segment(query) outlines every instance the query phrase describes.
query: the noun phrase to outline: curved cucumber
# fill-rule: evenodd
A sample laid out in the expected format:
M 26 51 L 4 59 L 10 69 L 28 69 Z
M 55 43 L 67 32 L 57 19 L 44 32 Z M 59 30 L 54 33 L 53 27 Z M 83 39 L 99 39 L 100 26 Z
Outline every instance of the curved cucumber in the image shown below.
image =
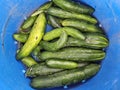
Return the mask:
M 89 15 L 82 14 L 70 12 L 66 11 L 56 7 L 49 7 L 51 8 L 47 9 L 46 13 L 47 13 L 54 16 L 61 18 L 68 18 L 75 19 L 82 20 L 95 24 L 97 23 L 97 19 L 96 19 Z
M 28 68 L 25 74 L 27 77 L 34 77 L 47 75 L 52 74 L 58 72 L 63 71 L 63 69 L 59 69 L 53 68 L 48 67 L 45 63 L 40 63 L 42 64 L 33 65 L 33 66 Z
M 46 63 L 49 67 L 53 68 L 66 69 L 71 69 L 79 67 L 78 66 L 78 65 L 76 62 L 63 60 L 56 59 L 58 60 L 54 59 L 49 59 L 51 60 L 47 60 Z
M 29 55 L 36 46 L 38 45 L 42 38 L 43 37 L 46 26 L 46 21 L 45 14 L 43 13 L 41 13 L 36 20 L 34 25 L 28 38 L 28 39 L 24 45 L 21 49 L 19 53 L 17 55 L 17 59 L 21 59 Z
M 60 37 L 61 34 L 63 30 L 69 35 L 73 37 L 81 40 L 81 39 L 84 40 L 85 38 L 85 37 L 81 32 L 76 29 L 69 27 L 60 27 L 62 28 L 58 28 L 51 30 L 51 31 L 46 33 L 43 38 L 43 40 L 48 41 L 52 40 L 56 38 Z
M 40 46 L 41 44 L 42 48 L 44 48 L 46 50 L 50 51 L 54 51 L 58 50 L 64 46 L 67 41 L 67 35 L 65 31 L 62 31 L 61 35 L 59 40 L 55 42 L 51 42 L 41 41 Z
M 41 77 L 40 76 L 33 79 L 32 80 L 30 85 L 34 88 L 38 89 L 43 88 L 59 87 L 61 86 L 68 85 L 72 84 L 77 83 L 83 80 L 91 77 L 96 74 L 99 70 L 100 69 L 100 65 L 95 64 L 91 64 L 87 66 L 81 69 L 81 68 L 71 70 L 67 70 L 60 72 L 50 75 Z
M 71 0 L 52 0 L 56 5 L 63 9 L 71 12 L 71 11 L 74 12 L 79 13 L 92 14 L 94 12 L 94 8 L 93 8 L 89 6 L 84 5 L 80 3 L 79 4 Z
M 73 19 L 65 19 L 67 20 L 63 20 L 62 23 L 63 26 L 68 26 L 76 28 L 81 31 L 84 32 L 103 32 L 103 30 L 99 27 L 96 26 L 96 25 L 88 23 L 84 21 L 77 20 Z
M 40 54 L 39 58 L 44 61 L 44 60 L 49 59 L 61 59 L 75 61 L 98 61 L 104 59 L 105 55 L 105 52 L 101 50 L 96 50 L 84 48 L 80 48 L 74 47 L 76 48 L 65 48 L 61 50 L 53 52 L 45 51 Z

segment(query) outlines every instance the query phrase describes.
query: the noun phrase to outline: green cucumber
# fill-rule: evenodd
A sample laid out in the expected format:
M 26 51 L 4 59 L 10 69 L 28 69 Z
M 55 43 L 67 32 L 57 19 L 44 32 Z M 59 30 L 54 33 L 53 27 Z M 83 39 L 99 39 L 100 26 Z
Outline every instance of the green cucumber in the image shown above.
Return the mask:
M 76 29 L 69 27 L 60 27 L 62 28 L 58 28 L 51 30 L 51 31 L 46 33 L 43 38 L 43 40 L 48 41 L 52 40 L 56 38 L 60 37 L 61 34 L 63 30 L 69 35 L 73 37 L 81 40 L 81 39 L 84 40 L 85 38 L 85 37 L 81 32 Z
M 53 68 L 66 69 L 71 69 L 79 67 L 78 66 L 78 65 L 76 62 L 63 60 L 56 59 L 58 60 L 54 59 L 49 59 L 51 60 L 47 60 L 46 63 L 49 67 Z
M 39 7 L 39 9 L 34 12 L 31 16 L 32 17 L 34 17 L 40 14 L 41 13 L 42 13 L 50 7 L 52 6 L 52 2 L 50 1 L 47 2 L 43 4 L 43 5 Z
M 56 7 L 50 7 L 50 8 L 46 10 L 46 13 L 57 17 L 65 19 L 66 18 L 75 19 L 87 21 L 87 22 L 95 24 L 97 23 L 97 19 L 96 19 L 93 17 L 89 15 L 82 14 L 71 12 L 66 11 Z
M 84 32 L 100 32 L 100 33 L 104 31 L 99 27 L 93 24 L 87 23 L 86 21 L 82 21 L 73 19 L 66 19 L 62 21 L 62 25 L 64 26 L 68 26 L 76 28 L 81 31 Z
M 47 88 L 58 87 L 66 85 L 68 85 L 72 84 L 77 83 L 85 79 L 87 79 L 95 75 L 99 70 L 100 69 L 100 65 L 96 64 L 91 64 L 87 66 L 81 69 L 82 68 L 79 68 L 71 70 L 67 70 L 60 72 L 50 75 L 41 77 L 42 76 L 37 77 L 33 79 L 32 80 L 30 85 L 32 86 L 30 87 L 36 88 L 34 89 Z M 89 74 L 89 77 L 88 76 L 87 74 Z
M 44 60 L 51 59 L 61 59 L 75 61 L 99 61 L 103 59 L 104 59 L 105 55 L 105 52 L 101 50 L 96 50 L 84 48 L 80 48 L 76 47 L 72 48 L 71 47 L 67 48 L 64 48 L 60 50 L 53 52 L 46 51 L 42 52 L 39 56 L 40 59 L 44 61 Z
M 89 6 L 84 5 L 80 3 L 77 3 L 71 0 L 52 0 L 56 5 L 65 10 L 72 12 L 80 13 L 91 14 L 95 11 L 94 8 L 93 8 Z
M 31 25 L 32 27 L 34 23 L 37 17 L 38 16 L 32 17 L 31 16 L 27 18 L 24 22 L 21 27 L 21 31 L 23 31 L 31 27 Z
M 88 33 L 84 34 L 86 38 L 85 40 L 80 40 L 70 37 L 69 36 L 68 40 L 64 46 L 65 47 L 75 46 L 80 47 L 84 47 L 96 49 L 101 49 L 107 47 L 109 43 L 108 39 L 102 34 L 94 33 Z
M 43 37 L 46 26 L 46 21 L 45 14 L 43 13 L 41 13 L 36 20 L 34 26 L 33 26 L 30 34 L 26 42 L 22 48 L 21 49 L 19 53 L 17 53 L 17 59 L 21 59 L 29 55 L 36 46 L 38 45 L 42 38 Z
M 64 46 L 67 41 L 67 35 L 65 31 L 62 31 L 60 38 L 60 39 L 54 42 L 41 41 L 40 46 L 44 49 L 50 51 L 54 51 L 58 50 Z
M 25 43 L 27 41 L 28 37 L 28 35 L 27 34 L 15 33 L 14 35 L 13 33 L 13 38 L 18 41 L 22 43 Z
M 54 73 L 64 71 L 65 69 L 52 68 L 48 67 L 45 63 L 39 63 L 41 64 L 34 65 L 28 68 L 26 71 L 25 75 L 28 77 L 34 77 L 47 75 L 54 74 Z M 88 65 L 90 64 L 87 62 L 79 62 L 78 65 L 79 68 L 81 68 Z M 54 60 L 56 60 L 55 58 Z
M 63 69 L 59 69 L 53 68 L 48 67 L 45 63 L 39 63 L 41 64 L 33 65 L 33 66 L 28 68 L 25 74 L 27 77 L 34 77 L 47 75 L 52 74 L 58 72 L 63 71 Z
M 28 67 L 30 67 L 34 65 L 38 64 L 32 57 L 28 56 L 29 57 L 26 57 L 21 60 L 24 65 Z

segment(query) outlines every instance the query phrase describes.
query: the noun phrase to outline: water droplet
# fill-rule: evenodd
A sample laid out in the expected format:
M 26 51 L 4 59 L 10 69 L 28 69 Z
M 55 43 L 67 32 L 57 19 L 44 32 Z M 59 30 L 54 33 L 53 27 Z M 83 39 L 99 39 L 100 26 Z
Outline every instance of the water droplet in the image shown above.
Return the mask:
M 17 40 L 16 42 L 15 40 L 14 44 L 18 44 Z
M 87 80 L 82 80 L 82 84 L 83 83 Z
M 26 18 L 28 17 L 24 16 L 24 20 L 28 19 Z
M 23 73 L 25 73 L 25 70 L 22 70 Z
M 64 87 L 64 89 L 68 88 L 66 84 Z
M 102 27 L 101 23 L 100 25 L 99 23 L 99 27 Z

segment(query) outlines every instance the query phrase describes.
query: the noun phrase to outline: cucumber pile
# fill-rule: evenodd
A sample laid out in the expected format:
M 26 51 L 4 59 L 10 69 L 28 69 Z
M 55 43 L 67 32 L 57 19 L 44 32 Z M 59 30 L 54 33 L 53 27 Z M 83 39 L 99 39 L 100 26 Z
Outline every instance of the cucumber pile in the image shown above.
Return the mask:
M 109 41 L 106 36 L 103 29 L 99 26 L 98 20 L 93 16 L 93 14 L 95 10 L 90 6 L 79 3 L 77 3 L 71 0 L 51 0 L 53 1 L 49 1 L 44 4 L 37 10 L 28 17 L 23 23 L 20 28 L 19 32 L 14 34 L 13 38 L 19 42 L 19 47 L 17 51 L 16 58 L 16 59 L 21 61 L 27 68 L 25 75 L 26 76 L 32 78 L 31 83 L 30 82 L 31 87 L 37 89 L 46 88 L 61 87 L 59 86 L 69 85 L 80 82 L 89 78 L 93 77 L 100 69 L 100 62 L 104 59 L 106 54 L 105 52 L 105 48 L 109 45 Z M 46 28 L 47 24 L 51 25 L 54 29 L 50 31 L 45 33 Z

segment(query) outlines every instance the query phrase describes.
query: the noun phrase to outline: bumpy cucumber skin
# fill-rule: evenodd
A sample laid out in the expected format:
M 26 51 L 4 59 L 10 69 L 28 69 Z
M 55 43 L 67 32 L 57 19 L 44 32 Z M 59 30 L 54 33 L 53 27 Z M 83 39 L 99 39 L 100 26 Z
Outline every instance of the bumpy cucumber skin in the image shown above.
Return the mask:
M 53 68 L 66 69 L 71 69 L 79 67 L 78 66 L 78 65 L 76 62 L 63 60 L 56 59 L 58 60 L 54 59 L 49 59 L 51 60 L 47 60 L 46 63 L 49 67 Z
M 71 12 L 72 11 L 73 12 L 80 13 L 91 14 L 95 11 L 94 8 L 93 8 L 89 6 L 84 5 L 79 3 L 79 4 L 70 0 L 52 0 L 56 5 L 63 9 Z
M 24 45 L 21 49 L 19 53 L 18 53 L 16 58 L 19 59 L 21 59 L 29 55 L 36 46 L 38 45 L 42 38 L 43 37 L 46 26 L 46 21 L 45 14 L 43 13 L 41 13 L 36 20 L 34 25 L 28 38 L 25 44 Z
M 51 42 L 41 41 L 40 46 L 41 44 L 42 48 L 48 51 L 56 51 L 63 47 L 67 41 L 67 33 L 64 31 L 62 31 L 61 35 L 59 39 L 60 40 L 58 40 L 55 42 Z
M 48 41 L 52 40 L 56 38 L 60 37 L 61 34 L 63 30 L 69 35 L 72 37 L 76 38 L 82 40 L 80 39 L 84 40 L 85 38 L 85 36 L 80 32 L 76 29 L 69 27 L 60 27 L 62 28 L 58 28 L 51 30 L 53 31 L 48 32 L 44 35 L 43 40 Z
M 87 22 L 73 19 L 66 19 L 62 21 L 62 25 L 64 26 L 68 26 L 76 28 L 81 31 L 84 32 L 95 32 L 102 33 L 103 31 L 101 28 L 93 24 L 91 24 Z
M 48 75 L 58 72 L 63 71 L 63 69 L 59 69 L 53 68 L 48 67 L 45 63 L 40 63 L 42 64 L 33 65 L 33 66 L 28 68 L 25 74 L 27 77 L 34 77 L 41 76 Z
M 74 19 L 83 20 L 90 23 L 96 24 L 97 23 L 97 19 L 89 15 L 76 13 L 66 11 L 56 7 L 49 7 L 51 8 L 47 9 L 46 13 L 57 17 L 65 19 L 65 18 L 68 19 L 66 18 Z
M 61 86 L 68 85 L 72 84 L 77 83 L 85 79 L 89 78 L 93 76 L 99 71 L 100 67 L 100 65 L 95 64 L 91 64 L 87 66 L 81 69 L 81 68 L 78 69 L 68 70 L 61 72 L 46 76 L 40 77 L 40 76 L 35 78 L 32 80 L 30 85 L 34 88 L 38 89 L 43 88 L 48 88 L 57 87 Z
M 84 48 L 79 48 L 73 47 L 75 48 L 68 47 L 70 48 L 65 48 L 61 50 L 53 52 L 45 51 L 40 54 L 39 58 L 44 61 L 44 60 L 49 59 L 61 59 L 75 61 L 99 61 L 103 59 L 104 59 L 105 55 L 105 52 L 101 50 L 96 50 Z

